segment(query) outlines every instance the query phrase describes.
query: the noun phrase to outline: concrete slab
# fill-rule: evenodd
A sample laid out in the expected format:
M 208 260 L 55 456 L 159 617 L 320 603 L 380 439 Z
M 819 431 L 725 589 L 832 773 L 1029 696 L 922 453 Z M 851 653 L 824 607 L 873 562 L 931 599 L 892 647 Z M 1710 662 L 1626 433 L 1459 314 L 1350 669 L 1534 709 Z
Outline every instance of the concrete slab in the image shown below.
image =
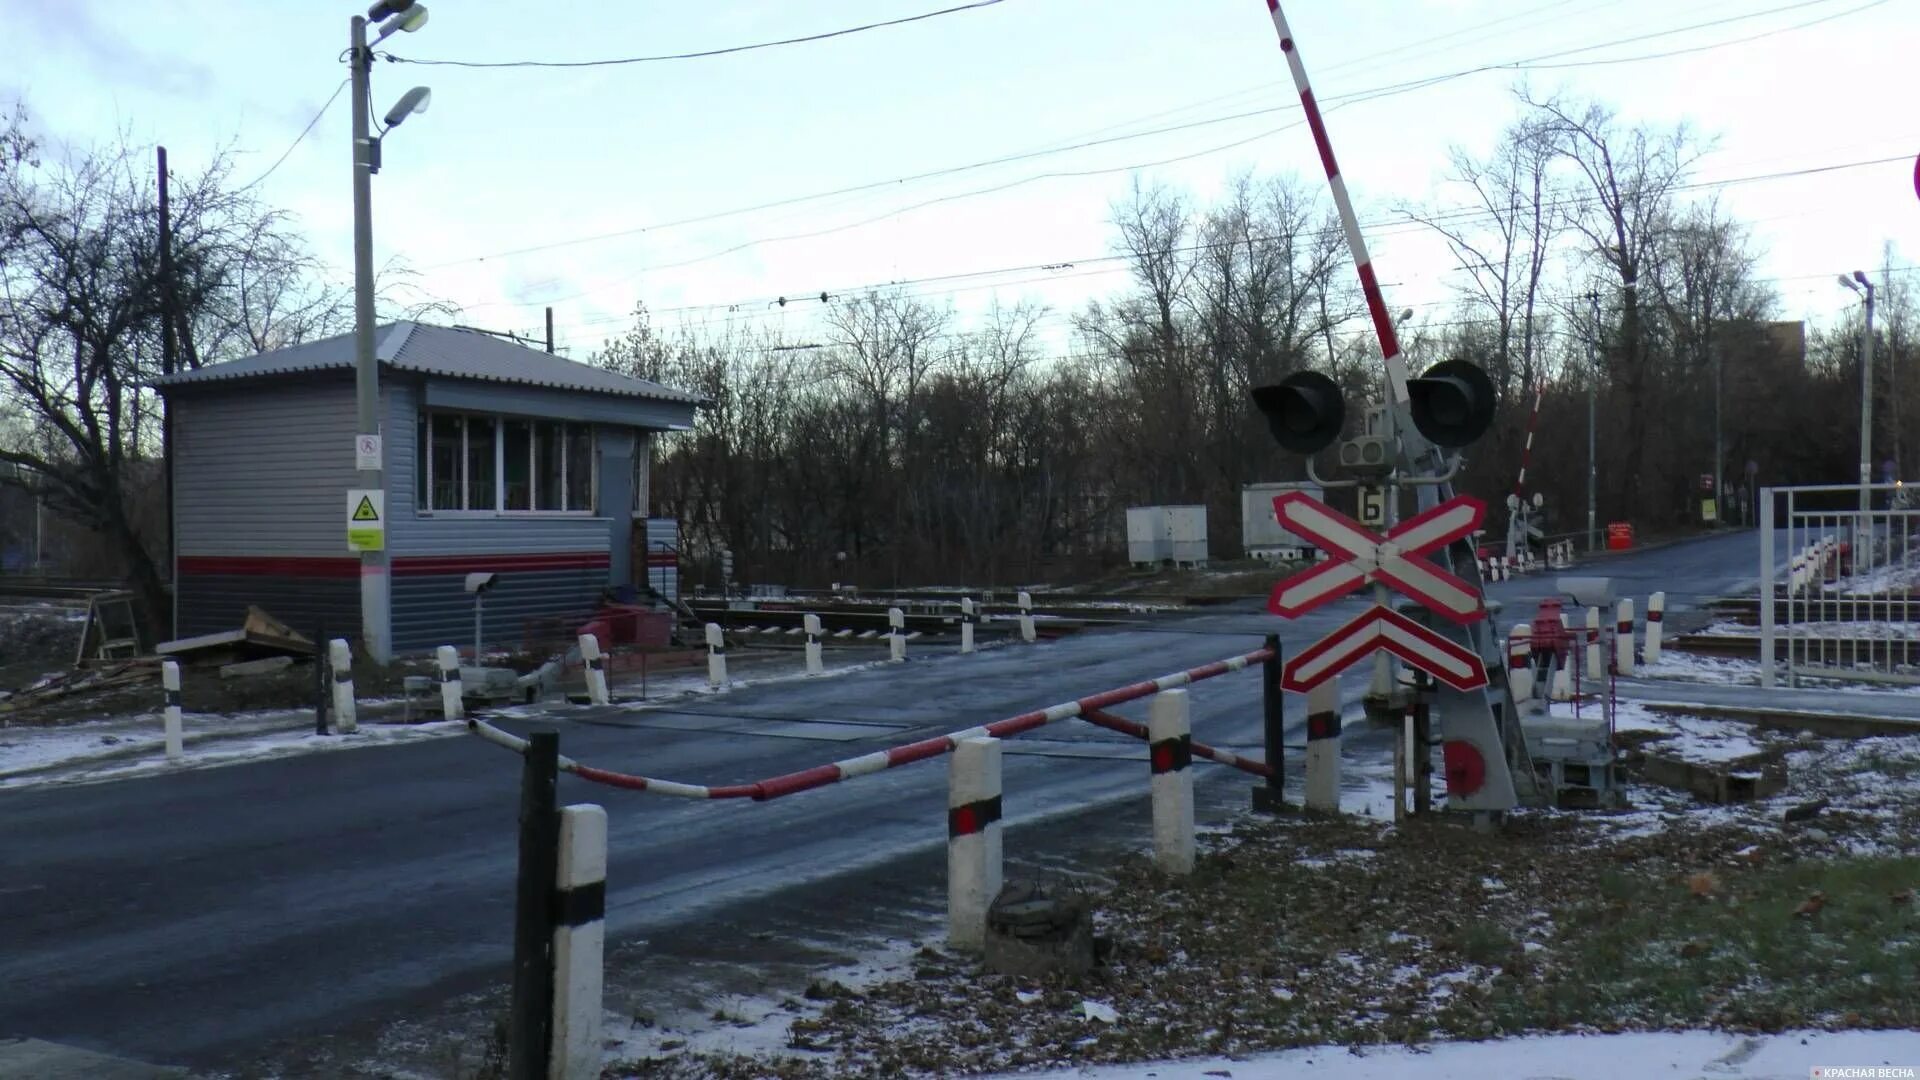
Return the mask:
M 186 1070 L 152 1065 L 35 1039 L 17 1038 L 0 1038 L 0 1077 L 32 1078 L 36 1080 L 190 1080 Z

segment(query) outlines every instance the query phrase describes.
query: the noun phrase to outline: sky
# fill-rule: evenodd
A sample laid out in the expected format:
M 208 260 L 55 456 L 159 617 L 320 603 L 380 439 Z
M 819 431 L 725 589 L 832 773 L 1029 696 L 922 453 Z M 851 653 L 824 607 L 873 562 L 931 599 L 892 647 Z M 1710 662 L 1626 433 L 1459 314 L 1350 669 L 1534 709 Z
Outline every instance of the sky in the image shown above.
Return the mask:
M 373 192 L 376 264 L 398 257 L 419 271 L 421 288 L 462 308 L 459 323 L 534 333 L 551 304 L 560 348 L 580 357 L 627 326 L 637 301 L 661 324 L 765 326 L 798 343 L 818 338 L 819 293 L 839 296 L 894 282 L 969 321 L 994 304 L 1045 303 L 1050 345 L 1065 350 L 1071 313 L 1126 284 L 1113 252 L 1112 205 L 1136 182 L 1173 184 L 1207 200 L 1238 172 L 1296 173 L 1320 187 L 1323 177 L 1265 5 L 1255 0 L 1004 0 L 969 10 L 815 42 L 700 59 L 582 68 L 475 68 L 382 62 L 372 72 L 376 116 L 414 84 L 432 87 L 431 108 L 388 134 Z M 1414 308 L 1416 323 L 1447 320 L 1459 275 L 1443 243 L 1394 212 L 1395 205 L 1461 206 L 1465 195 L 1447 180 L 1449 147 L 1484 153 L 1516 115 L 1515 86 L 1602 99 L 1631 122 L 1687 123 L 1712 142 L 1692 174 L 1751 227 L 1763 277 L 1778 279 L 1783 317 L 1830 320 L 1853 300 L 1834 275 L 1879 266 L 1884 243 L 1920 253 L 1912 47 L 1920 38 L 1920 0 L 1295 0 L 1286 9 L 1392 309 Z M 354 3 L 268 0 L 242 6 L 189 0 L 0 0 L 0 101 L 23 99 L 40 139 L 72 148 L 130 137 L 167 146 L 175 172 L 191 172 L 224 147 L 234 153 L 235 178 L 290 212 L 341 282 L 351 268 L 350 135 L 343 54 Z M 967 0 L 676 0 L 579 0 L 566 4 L 431 0 L 427 25 L 384 42 L 381 52 L 411 60 L 585 60 L 693 51 L 813 34 L 955 6 Z M 1490 67 L 1402 93 L 1341 105 L 1342 95 Z M 1493 67 L 1550 55 L 1552 68 Z

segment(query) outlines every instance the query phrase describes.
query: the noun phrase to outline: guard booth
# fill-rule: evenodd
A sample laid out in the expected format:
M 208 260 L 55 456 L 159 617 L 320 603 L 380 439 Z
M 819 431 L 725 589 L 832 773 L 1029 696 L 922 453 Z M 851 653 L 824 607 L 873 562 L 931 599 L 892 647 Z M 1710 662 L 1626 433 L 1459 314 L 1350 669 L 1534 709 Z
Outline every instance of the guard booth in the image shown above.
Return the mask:
M 376 328 L 380 440 L 357 436 L 352 335 L 333 337 L 158 379 L 173 423 L 173 513 L 176 533 L 174 637 L 212 633 L 237 627 L 253 604 L 300 630 L 356 637 L 362 628 L 360 550 L 384 551 L 390 576 L 388 634 L 395 652 L 471 640 L 473 600 L 464 583 L 471 572 L 498 575 L 485 600 L 487 646 L 517 646 L 529 620 L 589 616 L 609 592 L 627 585 L 646 596 L 650 453 L 659 433 L 690 429 L 700 397 L 536 350 L 480 332 L 402 321 Z M 385 473 L 382 490 L 365 490 L 356 457 L 374 453 Z

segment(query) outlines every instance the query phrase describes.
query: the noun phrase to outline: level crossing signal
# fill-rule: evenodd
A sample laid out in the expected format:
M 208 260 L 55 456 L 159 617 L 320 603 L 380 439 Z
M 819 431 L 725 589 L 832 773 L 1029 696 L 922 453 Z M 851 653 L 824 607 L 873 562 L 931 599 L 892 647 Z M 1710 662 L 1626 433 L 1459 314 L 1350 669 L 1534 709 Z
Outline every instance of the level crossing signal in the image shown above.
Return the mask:
M 1450 449 L 1467 446 L 1484 434 L 1493 419 L 1496 403 L 1493 383 L 1482 369 L 1469 361 L 1457 359 L 1436 363 L 1417 378 L 1408 380 L 1409 408 L 1414 425 L 1431 444 Z M 1333 444 L 1342 434 L 1346 411 L 1338 385 L 1322 372 L 1303 370 L 1289 375 L 1278 382 L 1254 388 L 1251 393 L 1255 406 L 1261 411 L 1275 440 L 1286 450 L 1311 455 Z

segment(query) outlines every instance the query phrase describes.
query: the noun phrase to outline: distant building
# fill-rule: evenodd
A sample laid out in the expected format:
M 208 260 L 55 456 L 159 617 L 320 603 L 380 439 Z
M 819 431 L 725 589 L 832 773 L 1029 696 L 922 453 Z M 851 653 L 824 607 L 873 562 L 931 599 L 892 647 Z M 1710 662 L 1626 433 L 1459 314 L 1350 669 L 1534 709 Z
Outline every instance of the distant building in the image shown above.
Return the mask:
M 500 577 L 485 601 L 489 643 L 518 642 L 526 620 L 590 614 L 604 589 L 646 579 L 648 471 L 654 435 L 691 427 L 699 397 L 474 332 L 400 321 L 376 328 L 385 499 L 384 544 L 390 571 L 390 641 L 397 652 L 471 640 L 473 599 L 464 590 L 465 574 L 490 570 Z M 361 628 L 361 558 L 348 547 L 348 491 L 358 488 L 353 336 L 343 335 L 161 378 L 174 429 L 175 635 L 183 637 L 233 629 L 254 603 L 305 633 L 324 625 L 331 636 L 358 636 Z

